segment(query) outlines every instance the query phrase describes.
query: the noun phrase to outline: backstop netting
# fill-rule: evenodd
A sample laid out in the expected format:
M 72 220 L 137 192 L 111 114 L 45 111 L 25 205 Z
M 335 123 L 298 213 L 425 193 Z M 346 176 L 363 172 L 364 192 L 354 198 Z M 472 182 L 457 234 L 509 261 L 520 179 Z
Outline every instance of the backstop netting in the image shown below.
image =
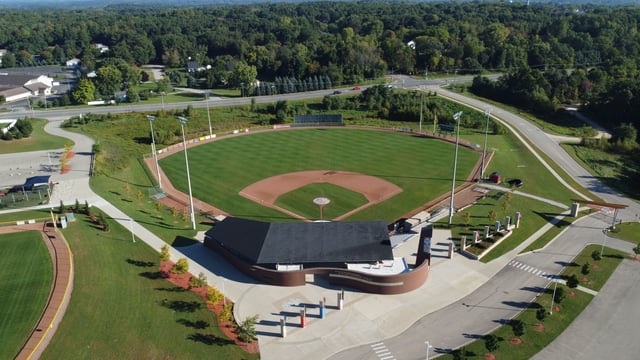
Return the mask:
M 342 114 L 317 114 L 315 115 L 295 115 L 293 127 L 314 126 L 344 126 Z

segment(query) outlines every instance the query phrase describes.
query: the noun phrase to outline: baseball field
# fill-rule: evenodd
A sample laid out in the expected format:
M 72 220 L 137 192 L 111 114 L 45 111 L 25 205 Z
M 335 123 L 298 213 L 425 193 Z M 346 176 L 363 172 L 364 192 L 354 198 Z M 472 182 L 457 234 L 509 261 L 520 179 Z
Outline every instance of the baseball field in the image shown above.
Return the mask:
M 268 221 L 286 221 L 296 219 L 315 219 L 313 199 L 321 196 L 331 200 L 324 211 L 332 219 L 393 221 L 424 205 L 431 200 L 450 191 L 455 145 L 447 142 L 406 133 L 348 128 L 312 128 L 258 132 L 223 138 L 188 149 L 189 169 L 194 197 L 236 216 Z M 188 193 L 185 159 L 181 151 L 160 160 L 160 165 L 169 179 L 178 190 Z M 456 185 L 462 184 L 481 155 L 460 146 L 458 155 Z M 333 186 L 308 186 L 326 183 Z M 300 173 L 307 180 L 299 180 Z M 331 208 L 340 206 L 339 211 Z

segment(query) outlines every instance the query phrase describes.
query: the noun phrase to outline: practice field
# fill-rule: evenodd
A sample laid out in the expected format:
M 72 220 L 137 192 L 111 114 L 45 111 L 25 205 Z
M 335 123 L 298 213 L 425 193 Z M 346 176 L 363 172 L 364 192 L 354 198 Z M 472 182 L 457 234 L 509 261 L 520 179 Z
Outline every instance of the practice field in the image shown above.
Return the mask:
M 241 136 L 224 138 L 189 149 L 188 153 L 193 196 L 236 216 L 269 221 L 292 220 L 290 216 L 238 195 L 244 188 L 258 181 L 275 176 L 294 172 L 323 170 L 352 172 L 374 176 L 398 186 L 402 191 L 389 199 L 366 208 L 347 218 L 351 220 L 384 220 L 390 222 L 425 204 L 450 190 L 454 151 L 454 145 L 443 141 L 400 133 L 345 128 L 335 129 L 316 128 L 262 132 Z M 184 157 L 182 151 L 160 160 L 160 165 L 175 187 L 188 194 Z M 457 186 L 464 181 L 481 155 L 460 146 L 458 158 Z M 331 194 L 323 194 L 331 199 Z
M 0 235 L 0 270 L 0 331 L 0 359 L 11 359 L 15 357 L 30 335 L 34 327 L 37 323 L 47 301 L 53 280 L 51 257 L 39 233 L 32 231 L 20 232 Z

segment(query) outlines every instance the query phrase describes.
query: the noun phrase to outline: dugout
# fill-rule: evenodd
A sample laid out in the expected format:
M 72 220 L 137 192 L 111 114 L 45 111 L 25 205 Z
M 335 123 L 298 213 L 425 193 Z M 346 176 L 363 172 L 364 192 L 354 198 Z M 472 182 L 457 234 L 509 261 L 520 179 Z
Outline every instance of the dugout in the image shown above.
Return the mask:
M 317 114 L 313 115 L 295 115 L 293 127 L 319 126 L 344 126 L 342 114 Z

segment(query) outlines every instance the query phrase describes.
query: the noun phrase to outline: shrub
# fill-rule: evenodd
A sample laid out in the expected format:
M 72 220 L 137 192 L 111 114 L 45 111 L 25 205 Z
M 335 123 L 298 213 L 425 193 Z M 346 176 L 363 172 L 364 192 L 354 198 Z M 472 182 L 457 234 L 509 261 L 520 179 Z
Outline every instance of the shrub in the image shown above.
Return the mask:
M 99 218 L 99 224 L 102 225 L 103 230 L 104 232 L 108 232 L 109 230 L 109 224 L 104 213 L 100 213 Z
M 578 286 L 579 282 L 579 281 L 576 275 L 574 274 L 575 275 L 571 275 L 567 280 L 567 286 L 570 288 L 575 288 Z
M 536 312 L 536 316 L 537 320 L 542 321 L 544 321 L 546 316 L 546 311 L 543 307 L 539 308 L 538 309 Z
M 207 302 L 214 304 L 221 302 L 224 298 L 224 294 L 223 294 L 217 289 L 213 287 L 209 287 L 207 290 L 206 295 Z
M 239 339 L 245 343 L 249 343 L 255 340 L 256 336 L 255 324 L 257 323 L 258 315 L 254 315 L 245 319 L 242 323 L 237 326 L 236 331 Z
M 189 267 L 188 262 L 186 258 L 180 258 L 174 265 L 171 270 L 172 273 L 177 274 L 184 274 L 188 272 Z
M 499 347 L 498 339 L 495 335 L 491 334 L 484 336 L 485 345 L 486 349 L 490 352 L 492 352 L 498 349 Z
M 161 261 L 166 261 L 170 259 L 169 246 L 165 244 L 166 245 L 163 245 L 161 249 L 160 256 Z
M 203 287 L 207 286 L 207 279 L 204 273 L 201 272 L 197 277 L 192 276 L 189 280 L 189 286 L 195 288 Z
M 601 260 L 601 253 L 599 251 L 595 250 L 591 253 L 591 256 L 594 261 L 598 261 Z
M 510 324 L 513 332 L 516 337 L 520 337 L 520 336 L 524 335 L 525 329 L 524 324 L 525 323 L 520 320 L 514 319 L 515 320 L 511 320 Z
M 554 301 L 559 304 L 560 304 L 565 297 L 566 296 L 565 291 L 563 287 L 558 287 L 555 292 L 554 297 Z
M 223 307 L 221 312 L 219 316 L 220 321 L 225 322 L 229 322 L 233 320 L 233 316 L 232 309 L 233 305 L 232 303 L 228 303 L 223 306 Z
M 582 267 L 581 272 L 584 275 L 588 275 L 590 271 L 590 265 L 587 261 Z

